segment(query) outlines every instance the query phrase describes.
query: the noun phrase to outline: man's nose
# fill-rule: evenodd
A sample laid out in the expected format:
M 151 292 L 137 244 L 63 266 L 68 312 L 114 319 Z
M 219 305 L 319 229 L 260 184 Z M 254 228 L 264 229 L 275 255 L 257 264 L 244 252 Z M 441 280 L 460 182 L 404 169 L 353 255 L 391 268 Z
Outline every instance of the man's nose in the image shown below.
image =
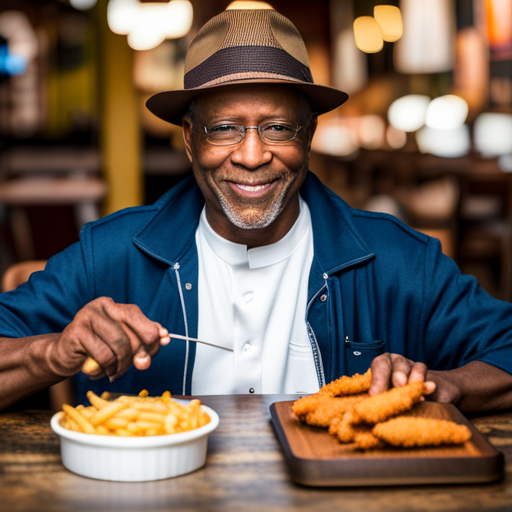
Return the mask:
M 272 158 L 272 154 L 267 145 L 260 138 L 257 128 L 249 127 L 245 134 L 245 138 L 237 145 L 231 156 L 232 162 L 241 165 L 251 170 L 255 170 L 261 166 L 270 162 Z

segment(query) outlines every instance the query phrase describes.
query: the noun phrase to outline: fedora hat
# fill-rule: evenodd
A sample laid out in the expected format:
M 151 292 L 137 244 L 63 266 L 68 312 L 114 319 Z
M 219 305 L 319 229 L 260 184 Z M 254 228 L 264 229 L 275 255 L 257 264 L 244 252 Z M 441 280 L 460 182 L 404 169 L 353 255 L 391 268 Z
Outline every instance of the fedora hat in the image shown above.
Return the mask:
M 206 91 L 226 86 L 250 83 L 270 83 L 285 84 L 296 89 L 308 98 L 317 114 L 322 114 L 334 109 L 345 102 L 349 96 L 344 92 L 330 87 L 315 84 L 309 66 L 309 61 L 304 41 L 295 26 L 285 17 L 270 8 L 259 10 L 227 10 L 208 21 L 198 32 L 189 46 L 185 64 L 184 89 L 180 90 L 161 92 L 150 97 L 146 103 L 147 108 L 155 115 L 168 122 L 180 126 L 193 98 Z

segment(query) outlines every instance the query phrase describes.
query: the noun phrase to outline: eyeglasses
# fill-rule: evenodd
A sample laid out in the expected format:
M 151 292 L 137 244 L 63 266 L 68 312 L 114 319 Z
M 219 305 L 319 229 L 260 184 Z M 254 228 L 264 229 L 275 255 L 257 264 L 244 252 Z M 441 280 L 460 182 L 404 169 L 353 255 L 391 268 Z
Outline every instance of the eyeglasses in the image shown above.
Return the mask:
M 295 127 L 285 123 L 270 122 L 259 126 L 245 126 L 237 124 L 223 124 L 215 126 L 209 128 L 204 125 L 206 139 L 210 144 L 223 146 L 224 145 L 234 145 L 239 143 L 244 140 L 247 130 L 252 129 L 257 130 L 260 138 L 265 144 L 280 144 L 289 142 L 295 138 L 302 126 Z

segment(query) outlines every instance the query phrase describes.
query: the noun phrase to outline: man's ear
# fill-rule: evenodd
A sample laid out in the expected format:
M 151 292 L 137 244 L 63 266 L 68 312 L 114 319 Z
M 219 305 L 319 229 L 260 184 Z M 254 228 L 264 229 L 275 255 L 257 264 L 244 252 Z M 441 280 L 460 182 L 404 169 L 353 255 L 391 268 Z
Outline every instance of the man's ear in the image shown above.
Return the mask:
M 192 148 L 191 137 L 192 123 L 189 117 L 185 116 L 182 121 L 182 128 L 185 148 L 189 160 L 192 162 Z

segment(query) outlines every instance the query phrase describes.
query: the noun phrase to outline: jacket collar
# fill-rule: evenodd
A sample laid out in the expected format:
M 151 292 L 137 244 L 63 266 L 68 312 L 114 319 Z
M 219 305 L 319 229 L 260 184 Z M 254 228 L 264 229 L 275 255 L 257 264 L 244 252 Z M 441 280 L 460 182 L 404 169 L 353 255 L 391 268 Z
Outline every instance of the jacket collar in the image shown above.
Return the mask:
M 310 209 L 313 229 L 314 247 L 315 256 L 324 272 L 330 274 L 374 257 L 352 222 L 352 210 L 345 202 L 323 185 L 315 175 L 309 172 L 300 192 Z M 183 259 L 185 254 L 195 242 L 195 234 L 204 204 L 204 198 L 192 175 L 182 181 L 163 196 L 156 204 L 157 212 L 139 233 L 134 237 L 133 242 L 144 251 L 158 260 L 172 266 Z
M 375 257 L 353 223 L 353 210 L 342 199 L 321 183 L 313 173 L 309 172 L 300 192 L 310 209 L 313 229 L 314 247 L 314 253 L 323 271 L 329 275 L 372 258 Z
M 139 233 L 133 238 L 133 242 L 141 249 L 154 258 L 167 264 L 173 266 L 182 259 L 185 254 L 195 242 L 195 234 L 204 204 L 204 199 L 194 177 L 190 176 L 171 189 L 160 198 L 155 205 L 157 212 Z

